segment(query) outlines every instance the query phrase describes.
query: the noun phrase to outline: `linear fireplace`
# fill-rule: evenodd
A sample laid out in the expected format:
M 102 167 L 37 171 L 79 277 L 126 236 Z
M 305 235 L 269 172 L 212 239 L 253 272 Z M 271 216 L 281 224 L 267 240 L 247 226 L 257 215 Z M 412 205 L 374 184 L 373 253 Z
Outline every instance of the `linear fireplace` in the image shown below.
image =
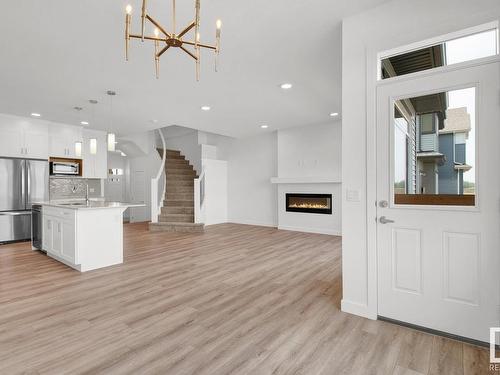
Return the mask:
M 291 212 L 313 213 L 326 214 L 332 214 L 332 194 L 316 194 L 294 193 L 286 193 L 286 211 Z

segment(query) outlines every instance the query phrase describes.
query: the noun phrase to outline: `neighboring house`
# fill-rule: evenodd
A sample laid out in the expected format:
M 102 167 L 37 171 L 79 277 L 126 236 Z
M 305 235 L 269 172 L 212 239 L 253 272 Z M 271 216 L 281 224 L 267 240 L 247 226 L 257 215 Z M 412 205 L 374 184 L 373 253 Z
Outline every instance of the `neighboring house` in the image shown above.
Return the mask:
M 466 163 L 466 144 L 471 128 L 470 116 L 466 107 L 446 109 L 447 102 L 443 95 L 438 94 L 426 96 L 398 101 L 395 120 L 396 130 L 395 139 L 404 142 L 402 134 L 406 135 L 406 155 L 396 155 L 400 158 L 405 157 L 406 172 L 405 181 L 396 181 L 395 188 L 395 193 L 404 194 L 464 194 L 464 173 L 473 168 Z M 434 111 L 422 113 L 417 108 L 420 107 L 428 107 L 422 110 L 434 108 Z
M 464 194 L 463 174 L 472 168 L 466 164 L 466 143 L 471 127 L 470 117 L 465 107 L 445 110 L 446 116 L 443 127 L 439 126 L 439 116 L 435 113 L 418 115 L 417 128 L 419 130 L 420 148 L 417 152 L 417 162 L 419 173 L 419 180 L 417 184 L 421 194 Z

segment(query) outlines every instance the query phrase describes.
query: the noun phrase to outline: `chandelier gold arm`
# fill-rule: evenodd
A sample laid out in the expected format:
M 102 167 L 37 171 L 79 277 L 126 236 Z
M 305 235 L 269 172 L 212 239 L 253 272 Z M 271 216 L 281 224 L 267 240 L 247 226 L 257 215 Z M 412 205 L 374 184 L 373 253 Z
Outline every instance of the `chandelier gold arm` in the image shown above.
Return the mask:
M 198 59 L 196 55 L 195 55 L 191 52 L 185 48 L 181 46 L 180 45 L 181 50 L 182 50 L 191 56 L 194 60 L 198 61 Z
M 181 32 L 179 35 L 176 36 L 179 38 L 181 38 L 187 33 L 194 27 L 195 27 L 195 21 L 194 21 L 183 30 Z
M 163 34 L 169 38 L 171 38 L 171 34 L 168 33 L 158 22 L 148 15 L 146 15 L 146 18 L 158 28 Z
M 126 61 L 130 60 L 129 59 L 129 49 L 130 35 L 131 15 L 127 13 L 126 15 L 126 19 L 125 38 L 125 53 Z
M 187 41 L 183 41 L 183 44 L 186 44 L 191 45 L 196 47 L 196 45 L 200 47 L 206 48 L 214 50 L 216 50 L 216 47 L 214 46 L 203 44 L 200 43 L 196 44 L 195 42 Z
M 195 44 L 195 48 L 197 48 L 199 31 L 200 23 L 200 0 L 195 0 Z
M 146 0 L 143 0 L 142 2 L 141 21 L 141 37 L 142 41 L 144 41 L 145 29 L 145 21 L 147 16 L 146 13 Z
M 155 61 L 155 68 L 156 78 L 159 79 L 159 54 L 158 56 L 159 50 L 159 41 L 155 41 L 154 57 Z
M 170 47 L 169 45 L 168 45 L 164 47 L 161 51 L 157 53 L 157 56 L 158 58 L 161 57 L 162 54 L 167 51 Z
M 161 38 L 153 37 L 145 35 L 144 38 L 146 40 L 158 41 L 162 41 L 165 42 L 166 40 L 165 38 Z M 142 36 L 140 35 L 134 34 L 130 34 L 129 37 L 131 38 L 138 39 L 142 39 Z

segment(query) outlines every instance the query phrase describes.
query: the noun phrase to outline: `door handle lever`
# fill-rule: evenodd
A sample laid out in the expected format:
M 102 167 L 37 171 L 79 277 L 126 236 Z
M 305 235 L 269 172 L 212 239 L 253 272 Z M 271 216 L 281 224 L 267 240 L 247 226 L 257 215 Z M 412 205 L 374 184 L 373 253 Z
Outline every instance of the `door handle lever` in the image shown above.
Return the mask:
M 388 219 L 384 216 L 382 216 L 379 218 L 379 222 L 382 224 L 394 223 L 396 221 Z

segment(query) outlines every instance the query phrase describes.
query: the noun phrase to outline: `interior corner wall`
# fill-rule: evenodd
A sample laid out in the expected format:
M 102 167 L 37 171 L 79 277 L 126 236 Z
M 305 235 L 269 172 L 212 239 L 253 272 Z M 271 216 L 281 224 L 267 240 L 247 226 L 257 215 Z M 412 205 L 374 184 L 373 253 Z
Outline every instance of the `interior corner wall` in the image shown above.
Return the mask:
M 277 226 L 277 196 L 276 187 L 271 184 L 270 179 L 277 174 L 277 136 L 276 131 L 257 136 L 240 139 L 234 139 L 228 138 L 217 145 L 218 151 L 228 162 L 228 221 L 236 223 L 269 226 Z
M 500 19 L 500 2 L 496 0 L 457 1 L 453 0 L 393 0 L 361 14 L 344 19 L 342 29 L 342 161 L 343 205 L 342 210 L 343 248 L 342 257 L 343 291 L 342 310 L 371 318 L 377 318 L 377 306 L 376 245 L 374 241 L 376 209 L 373 204 L 376 198 L 374 167 L 375 153 L 374 135 L 376 125 L 375 121 L 377 60 L 376 53 Z M 347 191 L 351 197 L 348 201 Z

